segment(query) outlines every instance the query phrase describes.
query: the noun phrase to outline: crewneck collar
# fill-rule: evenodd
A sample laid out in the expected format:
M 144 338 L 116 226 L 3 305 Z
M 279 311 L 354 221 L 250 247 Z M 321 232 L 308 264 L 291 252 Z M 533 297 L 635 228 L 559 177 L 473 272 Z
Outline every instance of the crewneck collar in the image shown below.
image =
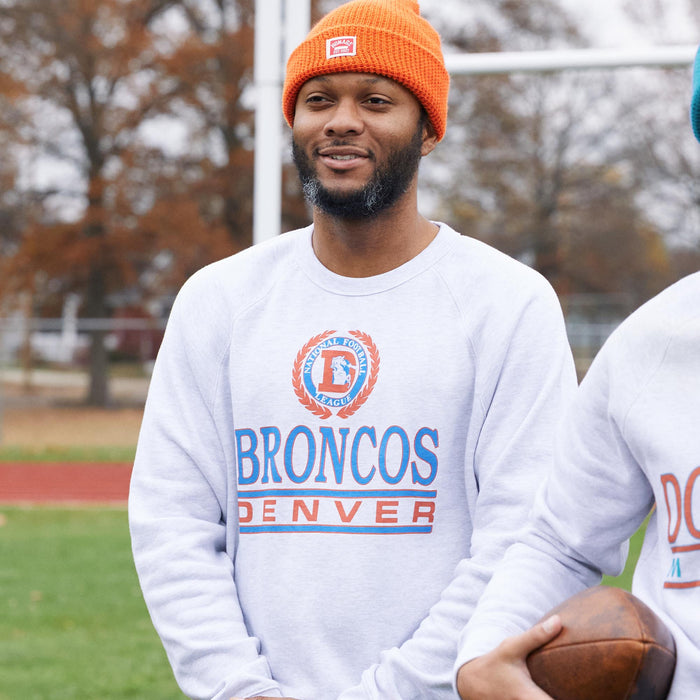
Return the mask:
M 426 270 L 450 250 L 459 234 L 446 225 L 439 222 L 435 222 L 439 227 L 439 231 L 427 247 L 416 256 L 398 267 L 381 274 L 368 277 L 347 277 L 334 273 L 323 265 L 314 254 L 312 243 L 313 225 L 304 229 L 298 241 L 297 256 L 301 267 L 307 276 L 317 285 L 327 291 L 343 295 L 354 296 L 370 295 L 383 292 L 400 285 Z

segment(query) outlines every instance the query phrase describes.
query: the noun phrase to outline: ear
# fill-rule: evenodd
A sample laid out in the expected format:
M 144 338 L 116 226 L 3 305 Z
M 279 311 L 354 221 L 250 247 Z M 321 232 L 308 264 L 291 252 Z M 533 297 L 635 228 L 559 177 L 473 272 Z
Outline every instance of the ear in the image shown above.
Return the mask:
M 428 119 L 426 119 L 423 128 L 423 134 L 421 152 L 421 156 L 425 156 L 432 152 L 437 145 L 438 141 L 433 125 Z

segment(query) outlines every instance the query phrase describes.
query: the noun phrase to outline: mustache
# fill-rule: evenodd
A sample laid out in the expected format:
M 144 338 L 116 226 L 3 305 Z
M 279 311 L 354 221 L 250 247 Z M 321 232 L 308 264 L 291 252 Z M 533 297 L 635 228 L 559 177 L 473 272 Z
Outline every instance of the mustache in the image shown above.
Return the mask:
M 312 155 L 317 158 L 321 150 L 329 148 L 350 147 L 357 147 L 357 144 L 351 140 L 345 139 L 335 139 L 319 145 L 312 150 Z M 363 146 L 363 149 L 366 153 L 366 157 L 374 161 L 376 160 L 376 154 L 369 148 Z

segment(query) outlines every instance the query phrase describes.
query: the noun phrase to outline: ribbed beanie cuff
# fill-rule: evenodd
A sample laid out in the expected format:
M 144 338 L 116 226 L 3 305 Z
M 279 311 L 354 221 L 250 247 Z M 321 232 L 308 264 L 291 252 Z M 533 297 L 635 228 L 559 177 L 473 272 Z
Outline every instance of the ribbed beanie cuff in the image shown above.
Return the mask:
M 693 78 L 693 93 L 690 112 L 691 122 L 696 139 L 700 142 L 700 49 L 698 49 L 694 65 Z
M 313 27 L 306 38 L 292 53 L 288 61 L 282 101 L 284 116 L 289 125 L 293 124 L 297 96 L 302 85 L 312 77 L 333 73 L 350 72 L 378 74 L 395 80 L 411 91 L 424 107 L 439 139 L 443 137 L 446 125 L 449 75 L 445 67 L 439 34 L 420 14 L 419 4 L 414 0 L 351 0 L 328 14 Z

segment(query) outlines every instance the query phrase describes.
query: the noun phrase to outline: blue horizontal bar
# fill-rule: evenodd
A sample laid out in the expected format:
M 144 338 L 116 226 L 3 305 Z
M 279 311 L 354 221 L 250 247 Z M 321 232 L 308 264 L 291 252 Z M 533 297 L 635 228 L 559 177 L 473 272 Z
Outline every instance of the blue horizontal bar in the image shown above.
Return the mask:
M 399 526 L 395 527 L 379 526 L 356 526 L 310 525 L 276 525 L 243 526 L 239 527 L 241 534 L 272 533 L 290 533 L 295 532 L 369 534 L 429 534 L 432 530 L 432 526 Z
M 316 497 L 365 498 L 394 498 L 409 497 L 436 498 L 436 491 L 410 490 L 343 490 L 321 489 L 268 489 L 259 491 L 239 491 L 239 498 L 257 498 L 273 496 Z

